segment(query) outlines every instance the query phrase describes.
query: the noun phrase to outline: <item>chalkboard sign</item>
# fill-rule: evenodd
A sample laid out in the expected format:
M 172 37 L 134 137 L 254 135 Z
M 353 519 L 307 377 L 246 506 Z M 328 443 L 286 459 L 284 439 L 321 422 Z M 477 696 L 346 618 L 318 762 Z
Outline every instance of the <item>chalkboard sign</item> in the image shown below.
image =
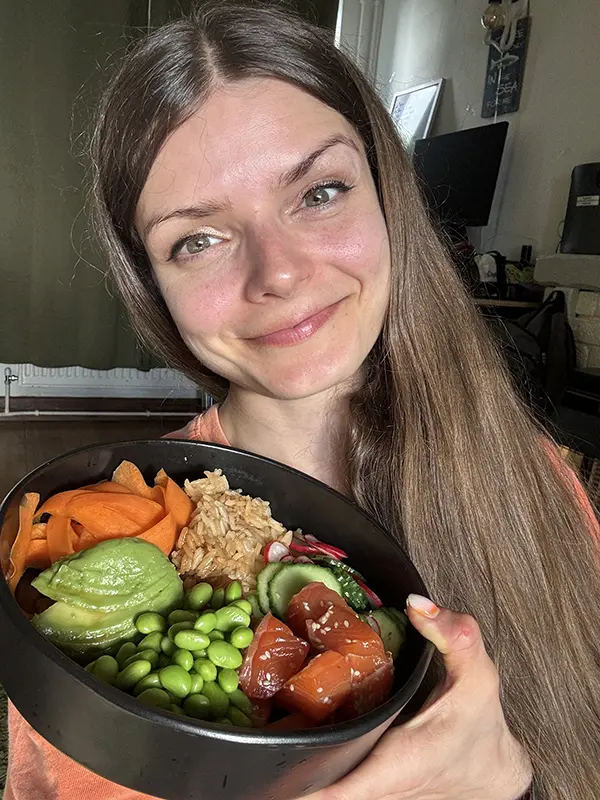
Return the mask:
M 519 107 L 525 67 L 525 63 L 531 22 L 531 18 L 527 17 L 518 21 L 514 44 L 510 50 L 502 54 L 490 43 L 481 117 L 488 118 L 499 116 L 517 111 Z M 499 41 L 504 29 L 500 28 L 492 32 L 492 41 Z

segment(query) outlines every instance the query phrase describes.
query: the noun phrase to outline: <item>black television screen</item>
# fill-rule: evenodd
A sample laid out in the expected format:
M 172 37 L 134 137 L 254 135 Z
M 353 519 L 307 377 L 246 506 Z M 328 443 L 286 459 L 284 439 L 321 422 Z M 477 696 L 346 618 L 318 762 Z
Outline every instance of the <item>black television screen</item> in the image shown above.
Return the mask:
M 413 157 L 416 170 L 420 179 L 427 206 L 443 225 L 456 226 L 483 226 L 488 224 L 508 128 L 508 121 L 497 123 L 419 140 L 416 142 Z

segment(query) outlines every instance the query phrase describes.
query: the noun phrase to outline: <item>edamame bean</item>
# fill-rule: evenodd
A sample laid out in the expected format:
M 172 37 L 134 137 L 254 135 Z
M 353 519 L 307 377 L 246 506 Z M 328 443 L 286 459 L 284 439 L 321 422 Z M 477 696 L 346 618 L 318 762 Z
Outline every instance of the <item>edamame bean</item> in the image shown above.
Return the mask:
M 210 643 L 207 652 L 208 657 L 217 667 L 233 669 L 239 668 L 242 664 L 243 658 L 241 652 L 229 643 L 224 641 L 215 641 Z
M 155 669 L 158 665 L 159 655 L 153 650 L 148 649 L 139 651 L 131 656 L 123 663 L 123 669 L 136 661 L 144 660 L 148 661 L 152 665 L 152 669 Z
M 161 651 L 161 644 L 163 637 L 163 633 L 156 631 L 145 636 L 138 645 L 138 649 L 142 651 L 142 650 L 149 649 L 154 650 L 158 655 Z
M 231 704 L 243 712 L 246 716 L 251 717 L 253 712 L 253 708 L 252 703 L 248 697 L 239 688 L 228 695 Z
M 248 627 L 238 627 L 231 632 L 229 642 L 235 647 L 240 650 L 247 648 L 251 643 L 253 641 L 254 635 L 253 631 Z
M 242 586 L 240 582 L 236 580 L 231 582 L 225 589 L 225 602 L 228 604 L 241 599 L 243 594 Z
M 204 680 L 199 673 L 194 672 L 190 674 L 191 679 L 191 683 L 190 694 L 195 694 L 201 692 L 204 685 Z
M 205 607 L 210 601 L 213 594 L 213 590 L 211 585 L 207 583 L 199 583 L 190 590 L 186 599 L 189 607 L 194 610 L 199 611 Z
M 234 706 L 230 706 L 227 712 L 227 717 L 233 725 L 241 727 L 252 727 L 252 722 L 250 718 L 244 713 L 239 709 Z
M 229 706 L 229 702 L 228 695 L 214 682 L 205 682 L 202 692 L 202 694 L 209 699 L 214 716 L 218 718 L 223 717 L 226 713 Z
M 193 669 L 195 673 L 200 674 L 205 681 L 216 681 L 217 677 L 217 668 L 211 661 L 206 658 L 200 658 L 195 660 Z
M 239 678 L 237 673 L 235 670 L 226 668 L 220 670 L 218 674 L 218 684 L 225 693 L 229 694 L 237 689 L 239 684 Z
M 198 615 L 196 611 L 190 610 L 177 609 L 171 612 L 168 617 L 168 622 L 170 626 L 182 622 L 188 621 L 194 623 L 196 620 Z
M 189 651 L 191 652 L 194 659 L 195 660 L 198 658 L 206 658 L 207 654 L 206 649 L 203 649 L 199 650 Z
M 224 718 L 217 719 L 216 721 L 218 724 L 227 725 L 233 725 L 233 723 L 228 718 L 224 717 Z
M 210 641 L 214 641 L 219 640 L 223 641 L 225 638 L 224 634 L 220 631 L 215 629 L 207 634 Z
M 252 616 L 253 610 L 252 604 L 248 600 L 244 599 L 238 599 L 233 604 L 245 611 L 248 615 Z
M 154 688 L 161 688 L 160 678 L 157 672 L 151 672 L 137 683 L 133 689 L 133 693 L 136 697 L 147 689 Z
M 115 658 L 109 655 L 102 655 L 94 662 L 92 672 L 96 677 L 105 682 L 110 684 L 114 683 L 115 680 L 119 671 L 119 665 Z
M 136 627 L 139 632 L 145 635 L 155 632 L 164 632 L 167 627 L 167 621 L 160 614 L 153 612 L 144 612 L 138 616 L 135 622 Z
M 216 612 L 217 629 L 225 633 L 233 631 L 237 627 L 249 627 L 251 620 L 249 615 L 242 609 L 235 605 L 231 605 L 223 607 Z
M 186 715 L 186 712 L 179 706 L 173 703 L 168 707 L 167 711 L 168 710 L 172 713 L 174 713 L 180 715 Z
M 215 610 L 220 609 L 224 605 L 225 599 L 225 588 L 219 588 L 213 592 L 212 599 L 211 597 L 210 604 L 211 608 Z
M 170 665 L 171 663 L 171 657 L 168 656 L 163 653 L 163 654 L 159 655 L 158 664 L 158 669 L 163 668 Z
M 193 622 L 189 621 L 181 621 L 183 622 L 176 623 L 169 627 L 168 632 L 168 636 L 173 642 L 177 633 L 184 630 L 189 630 L 193 629 Z
M 174 653 L 177 648 L 172 640 L 167 636 L 163 636 L 160 647 L 163 653 L 167 656 L 171 657 Z
M 210 718 L 212 714 L 210 699 L 202 694 L 192 694 L 184 700 L 183 709 L 190 717 L 203 720 Z
M 116 659 L 121 669 L 125 661 L 132 655 L 137 652 L 137 646 L 132 642 L 125 642 L 119 649 L 116 655 Z
M 203 633 L 207 634 L 214 630 L 217 626 L 217 617 L 215 613 L 210 611 L 208 612 L 204 612 L 196 621 L 194 625 L 194 629 Z
M 145 690 L 138 695 L 137 699 L 141 702 L 147 705 L 163 709 L 168 709 L 170 705 L 169 697 L 166 691 L 162 689 L 153 687 Z
M 128 691 L 132 689 L 140 680 L 148 675 L 152 669 L 150 662 L 146 660 L 139 660 L 129 664 L 119 673 L 115 681 L 115 685 L 119 688 Z
M 210 643 L 210 640 L 207 635 L 195 630 L 182 630 L 177 632 L 174 638 L 174 642 L 177 647 L 188 650 L 192 650 L 207 649 Z
M 189 693 L 191 686 L 191 678 L 188 672 L 180 666 L 176 664 L 172 664 L 158 671 L 162 687 L 177 697 L 182 698 L 186 697 Z
M 172 662 L 180 666 L 188 672 L 191 670 L 194 663 L 194 659 L 190 651 L 182 649 L 177 649 L 172 657 Z

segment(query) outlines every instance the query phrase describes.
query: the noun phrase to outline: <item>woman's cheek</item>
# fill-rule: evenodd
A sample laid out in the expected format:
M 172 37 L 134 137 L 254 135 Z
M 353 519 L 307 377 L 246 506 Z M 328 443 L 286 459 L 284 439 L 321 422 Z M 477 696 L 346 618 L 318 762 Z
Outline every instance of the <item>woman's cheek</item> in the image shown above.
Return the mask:
M 342 218 L 319 235 L 314 243 L 314 250 L 320 261 L 333 264 L 355 279 L 362 280 L 379 277 L 389 269 L 389 245 L 387 231 L 381 212 L 377 210 Z
M 228 327 L 227 322 L 234 316 L 233 309 L 235 304 L 234 295 L 230 282 L 224 280 L 212 281 L 192 280 L 194 281 L 179 281 L 164 288 L 163 295 L 172 317 L 184 337 L 214 337 Z

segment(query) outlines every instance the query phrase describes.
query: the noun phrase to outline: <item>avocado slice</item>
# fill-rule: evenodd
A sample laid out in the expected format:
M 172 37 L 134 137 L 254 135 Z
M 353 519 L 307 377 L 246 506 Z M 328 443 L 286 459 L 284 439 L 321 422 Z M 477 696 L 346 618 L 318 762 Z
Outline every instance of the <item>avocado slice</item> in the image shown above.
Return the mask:
M 32 622 L 37 629 L 62 650 L 78 660 L 85 662 L 103 653 L 115 652 L 122 643 L 139 637 L 135 624 L 136 617 L 147 610 L 166 615 L 173 609 L 181 606 L 183 599 L 183 586 L 175 567 L 163 553 L 153 545 L 140 539 L 128 538 L 102 542 L 91 549 L 62 558 L 31 582 L 39 591 L 57 602 L 33 618 Z

